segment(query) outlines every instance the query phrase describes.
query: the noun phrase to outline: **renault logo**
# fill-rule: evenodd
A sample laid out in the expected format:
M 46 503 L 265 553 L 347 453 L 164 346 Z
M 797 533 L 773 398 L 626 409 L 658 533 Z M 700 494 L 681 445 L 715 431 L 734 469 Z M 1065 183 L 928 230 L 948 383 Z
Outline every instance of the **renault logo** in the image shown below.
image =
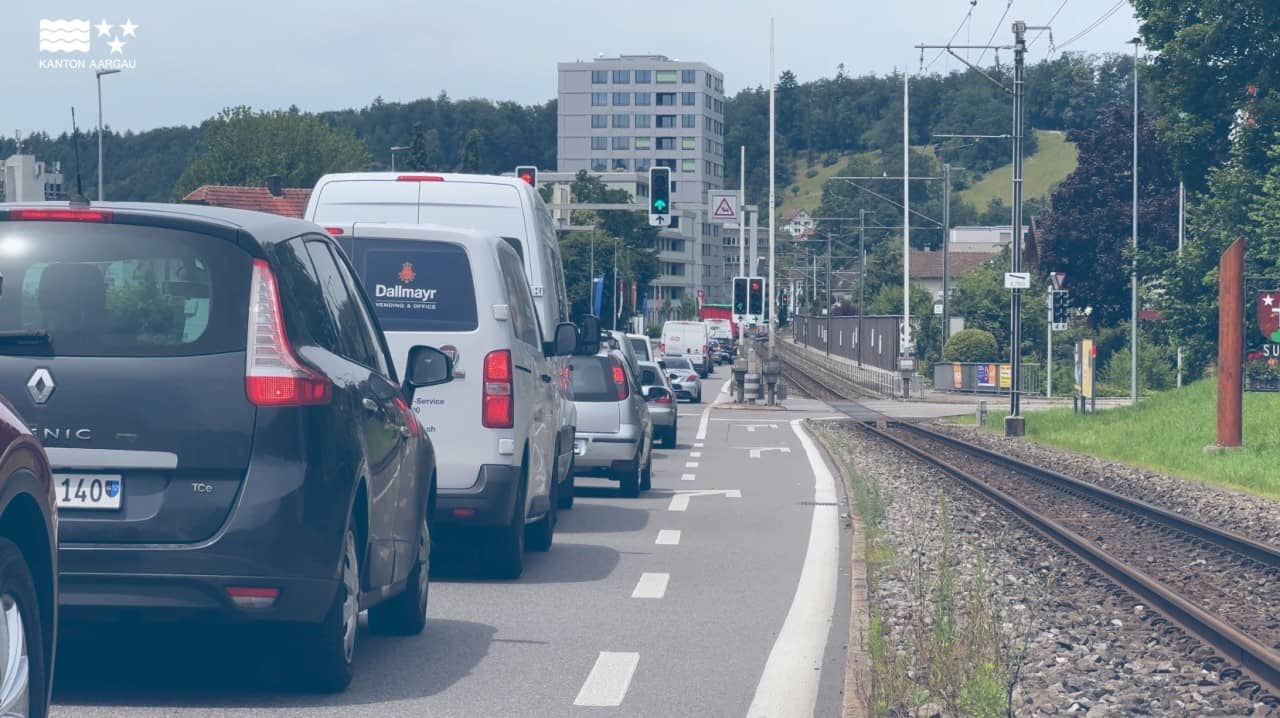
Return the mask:
M 48 401 L 55 389 L 55 385 L 51 373 L 45 368 L 39 368 L 34 371 L 26 385 L 30 396 L 36 405 L 43 405 Z

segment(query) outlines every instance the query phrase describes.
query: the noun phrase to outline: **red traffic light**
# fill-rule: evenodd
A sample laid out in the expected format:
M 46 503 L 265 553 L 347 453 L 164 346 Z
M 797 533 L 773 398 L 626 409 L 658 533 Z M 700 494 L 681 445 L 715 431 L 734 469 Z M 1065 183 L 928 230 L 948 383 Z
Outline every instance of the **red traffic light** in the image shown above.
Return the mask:
M 533 166 L 518 166 L 516 169 L 516 176 L 521 180 L 532 186 L 536 186 L 537 178 L 537 168 Z
M 753 290 L 757 290 L 761 288 L 761 286 L 760 282 L 754 281 L 751 284 L 751 289 Z
M 520 175 L 520 179 L 532 185 L 533 181 L 533 175 L 526 173 Z

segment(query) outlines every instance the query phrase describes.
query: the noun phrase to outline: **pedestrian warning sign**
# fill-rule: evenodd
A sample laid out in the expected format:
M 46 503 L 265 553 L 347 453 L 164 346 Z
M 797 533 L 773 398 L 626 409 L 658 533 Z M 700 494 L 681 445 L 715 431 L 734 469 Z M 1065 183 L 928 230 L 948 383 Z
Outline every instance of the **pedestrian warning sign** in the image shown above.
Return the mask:
M 735 224 L 739 222 L 738 191 L 730 190 L 711 190 L 708 194 L 709 216 L 712 223 L 725 224 Z

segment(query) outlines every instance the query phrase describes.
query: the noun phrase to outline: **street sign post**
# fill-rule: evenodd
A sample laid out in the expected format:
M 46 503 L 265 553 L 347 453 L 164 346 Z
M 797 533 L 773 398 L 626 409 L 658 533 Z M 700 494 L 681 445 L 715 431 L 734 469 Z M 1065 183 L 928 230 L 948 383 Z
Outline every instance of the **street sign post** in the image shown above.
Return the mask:
M 1027 272 L 1006 272 L 1004 276 L 1004 287 L 1007 289 L 1030 289 L 1030 274 Z
M 738 203 L 738 192 L 734 190 L 708 190 L 708 213 L 709 221 L 714 224 L 731 224 L 738 225 L 741 221 L 741 209 Z

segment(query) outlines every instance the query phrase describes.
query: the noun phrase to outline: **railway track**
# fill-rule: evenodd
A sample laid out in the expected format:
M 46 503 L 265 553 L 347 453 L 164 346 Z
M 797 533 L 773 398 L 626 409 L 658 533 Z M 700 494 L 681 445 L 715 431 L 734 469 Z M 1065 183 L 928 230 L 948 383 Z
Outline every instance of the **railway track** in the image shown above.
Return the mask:
M 1162 615 L 1150 624 L 1168 634 L 1183 631 L 1211 646 L 1218 654 L 1204 663 L 1225 678 L 1240 678 L 1243 670 L 1243 687 L 1268 706 L 1280 706 L 1280 550 L 1227 530 L 1214 527 L 1047 469 L 1027 464 L 915 425 L 894 422 L 880 427 L 864 424 L 866 430 L 929 463 L 1023 519 L 1031 527 L 1111 579 Z
M 784 374 L 791 385 L 863 422 L 865 430 L 931 464 L 1023 520 L 1037 532 L 1097 570 L 1161 615 L 1150 619 L 1152 627 L 1174 640 L 1198 639 L 1218 654 L 1205 660 L 1203 667 L 1252 691 L 1252 698 L 1273 708 L 1280 707 L 1280 549 L 1233 532 L 1215 527 L 1045 468 L 1031 465 L 913 424 L 886 421 L 881 415 L 868 422 L 866 409 L 856 408 L 856 399 L 800 367 L 784 362 Z

